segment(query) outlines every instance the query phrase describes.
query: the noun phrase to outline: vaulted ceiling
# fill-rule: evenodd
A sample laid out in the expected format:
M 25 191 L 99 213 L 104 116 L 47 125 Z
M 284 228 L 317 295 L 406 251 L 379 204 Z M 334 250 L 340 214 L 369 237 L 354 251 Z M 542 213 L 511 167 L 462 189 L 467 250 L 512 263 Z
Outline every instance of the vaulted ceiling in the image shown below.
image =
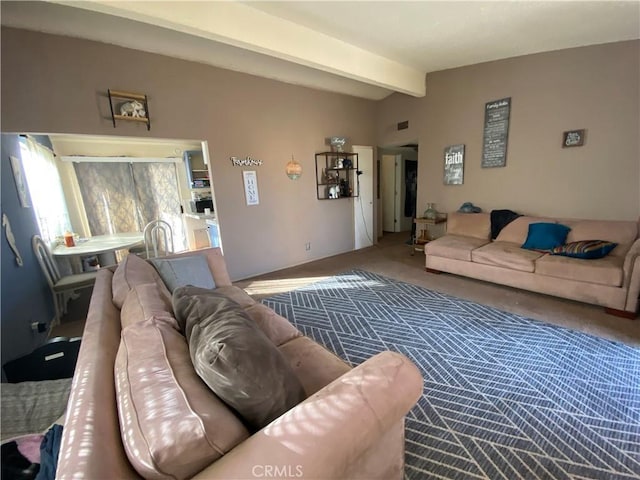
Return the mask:
M 84 38 L 177 57 L 301 85 L 372 99 L 382 99 L 394 91 L 420 97 L 425 94 L 425 75 L 429 72 L 539 52 L 640 38 L 640 1 L 630 1 L 275 1 L 161 1 L 54 1 L 43 2 L 1 2 L 3 25 Z

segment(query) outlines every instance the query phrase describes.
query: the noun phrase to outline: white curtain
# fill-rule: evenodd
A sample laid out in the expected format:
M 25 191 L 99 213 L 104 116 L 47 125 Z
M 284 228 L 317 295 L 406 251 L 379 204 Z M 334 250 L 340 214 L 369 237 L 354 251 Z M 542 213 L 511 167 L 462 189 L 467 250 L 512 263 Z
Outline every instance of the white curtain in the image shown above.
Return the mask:
M 159 219 L 166 221 L 171 225 L 173 233 L 173 243 L 175 251 L 186 250 L 186 237 L 184 231 L 180 206 L 180 199 L 175 162 L 159 163 L 81 162 L 73 164 L 78 179 L 90 229 L 92 235 L 110 234 L 114 233 L 142 231 L 149 221 Z
M 41 236 L 46 243 L 53 244 L 58 236 L 62 236 L 67 231 L 71 231 L 70 220 L 59 173 L 53 153 L 32 139 L 28 137 L 21 139 L 21 150 L 22 162 L 31 199 Z

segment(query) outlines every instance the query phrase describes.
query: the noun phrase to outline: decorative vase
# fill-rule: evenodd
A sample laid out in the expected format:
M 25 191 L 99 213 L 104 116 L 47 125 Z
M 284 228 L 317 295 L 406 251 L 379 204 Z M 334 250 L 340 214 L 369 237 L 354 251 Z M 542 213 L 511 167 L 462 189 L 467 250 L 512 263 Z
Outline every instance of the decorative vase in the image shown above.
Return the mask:
M 433 203 L 427 203 L 427 208 L 423 214 L 424 218 L 432 220 L 436 219 L 438 213 L 436 209 L 435 208 L 435 204 Z

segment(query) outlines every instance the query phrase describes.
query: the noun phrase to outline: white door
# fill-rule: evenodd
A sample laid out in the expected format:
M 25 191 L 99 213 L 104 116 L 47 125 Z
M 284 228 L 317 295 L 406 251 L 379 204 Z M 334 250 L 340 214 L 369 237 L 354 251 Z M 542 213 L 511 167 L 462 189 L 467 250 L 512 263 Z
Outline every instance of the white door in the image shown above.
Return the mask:
M 383 217 L 383 231 L 392 232 L 400 231 L 399 218 L 398 214 L 400 209 L 399 196 L 400 191 L 398 183 L 400 179 L 396 168 L 400 166 L 401 155 L 382 155 L 381 162 L 380 182 L 381 186 L 381 194 Z
M 359 183 L 359 196 L 354 199 L 354 243 L 355 249 L 361 249 L 373 245 L 374 232 L 373 227 L 373 198 L 374 193 L 373 182 L 374 177 L 373 147 L 369 146 L 352 146 L 353 152 L 358 154 L 358 170 L 363 174 L 357 175 Z

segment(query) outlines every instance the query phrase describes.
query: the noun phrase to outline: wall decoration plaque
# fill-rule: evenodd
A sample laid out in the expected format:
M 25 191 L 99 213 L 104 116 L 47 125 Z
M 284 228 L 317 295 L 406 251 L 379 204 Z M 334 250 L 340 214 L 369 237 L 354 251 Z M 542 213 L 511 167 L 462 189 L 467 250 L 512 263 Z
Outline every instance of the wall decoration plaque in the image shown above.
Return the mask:
M 22 166 L 20 159 L 14 156 L 10 156 L 10 160 L 16 186 L 21 207 L 26 208 L 30 207 L 30 200 L 29 195 L 27 191 L 27 187 L 26 178 Z
M 444 150 L 444 185 L 459 185 L 463 184 L 464 166 L 464 156 L 465 144 L 459 144 L 446 147 Z
M 243 176 L 245 192 L 246 204 L 249 206 L 255 205 L 259 205 L 259 198 L 257 178 L 256 171 L 243 171 Z
M 570 147 L 580 146 L 584 145 L 585 133 L 585 129 L 566 131 L 563 134 L 563 148 Z
M 510 111 L 511 97 L 489 102 L 485 104 L 485 113 L 483 143 L 483 149 L 481 165 L 483 168 L 498 167 L 504 167 L 506 163 L 506 157 Z

